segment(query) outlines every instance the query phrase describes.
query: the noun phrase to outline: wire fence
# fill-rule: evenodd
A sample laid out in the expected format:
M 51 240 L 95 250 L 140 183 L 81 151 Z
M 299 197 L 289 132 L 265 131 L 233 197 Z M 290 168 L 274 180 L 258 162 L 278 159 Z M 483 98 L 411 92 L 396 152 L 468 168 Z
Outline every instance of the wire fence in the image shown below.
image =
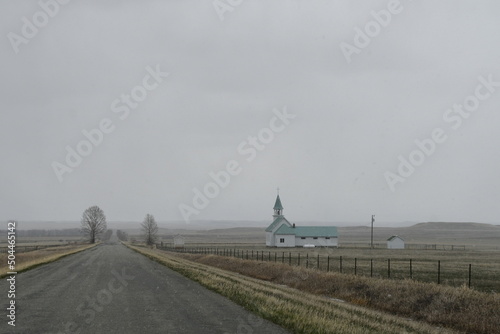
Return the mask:
M 329 272 L 335 272 L 360 276 L 391 279 L 407 279 L 424 282 L 431 282 L 453 286 L 463 286 L 489 292 L 500 292 L 500 272 L 479 265 L 475 266 L 471 263 L 424 259 L 366 258 L 312 254 L 304 252 L 249 250 L 235 248 L 213 247 L 188 247 L 176 248 L 170 245 L 158 244 L 156 248 L 175 252 L 197 254 L 209 254 L 249 260 L 275 262 Z

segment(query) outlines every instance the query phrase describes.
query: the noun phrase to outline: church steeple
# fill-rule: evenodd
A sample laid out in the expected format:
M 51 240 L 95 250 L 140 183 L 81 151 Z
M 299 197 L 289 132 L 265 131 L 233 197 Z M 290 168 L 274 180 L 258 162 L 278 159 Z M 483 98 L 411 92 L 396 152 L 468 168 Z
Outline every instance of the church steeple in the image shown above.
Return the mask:
M 273 217 L 275 218 L 283 215 L 283 207 L 280 198 L 279 194 L 278 193 L 275 204 L 273 210 L 274 208 L 274 213 Z

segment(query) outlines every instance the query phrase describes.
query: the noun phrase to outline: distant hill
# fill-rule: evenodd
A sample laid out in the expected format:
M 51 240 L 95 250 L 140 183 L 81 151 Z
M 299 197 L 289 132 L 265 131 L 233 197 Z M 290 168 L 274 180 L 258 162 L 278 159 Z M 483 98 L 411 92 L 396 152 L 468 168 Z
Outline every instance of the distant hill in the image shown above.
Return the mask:
M 388 238 L 393 235 L 399 235 L 409 243 L 432 244 L 479 245 L 492 245 L 496 247 L 500 247 L 500 226 L 488 224 L 468 222 L 427 222 L 414 224 L 410 226 L 382 227 L 380 223 L 376 222 L 374 228 L 374 243 L 385 243 Z M 167 243 L 174 235 L 179 234 L 186 236 L 188 243 L 265 243 L 265 230 L 269 222 L 257 221 L 198 221 L 188 224 L 181 221 L 174 222 L 159 222 L 160 234 Z M 332 224 L 338 226 L 340 244 L 345 243 L 369 243 L 371 229 L 369 225 L 355 224 L 345 226 Z M 72 228 L 78 228 L 81 224 L 77 221 L 65 222 L 41 221 L 39 222 L 18 222 L 19 230 L 32 230 L 36 229 L 61 230 Z M 125 231 L 130 235 L 137 235 L 141 233 L 140 222 L 116 222 L 112 221 L 108 223 L 108 228 L 116 230 L 121 229 Z M 297 222 L 298 226 L 310 225 Z
M 484 244 L 491 245 L 500 245 L 500 226 L 496 225 L 478 223 L 438 222 L 427 222 L 425 223 L 420 223 L 407 227 L 374 227 L 374 239 L 378 242 L 385 242 L 387 238 L 393 235 L 398 235 L 405 239 L 405 241 L 412 243 L 431 244 L 448 244 L 480 245 Z M 339 233 L 341 242 L 366 242 L 370 237 L 370 228 L 363 226 L 359 227 L 339 227 Z
M 428 222 L 424 223 L 419 223 L 409 227 L 409 228 L 417 230 L 419 229 L 432 230 L 443 230 L 457 229 L 463 231 L 467 231 L 472 230 L 476 231 L 481 230 L 493 230 L 500 227 L 499 225 L 494 225 L 481 223 L 467 222 Z

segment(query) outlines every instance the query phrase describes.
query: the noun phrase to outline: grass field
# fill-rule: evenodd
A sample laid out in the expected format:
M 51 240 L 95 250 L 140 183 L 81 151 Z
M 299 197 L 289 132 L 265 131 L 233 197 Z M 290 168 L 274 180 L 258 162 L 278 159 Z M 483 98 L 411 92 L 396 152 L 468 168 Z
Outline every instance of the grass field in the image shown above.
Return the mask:
M 81 242 L 85 239 L 81 237 L 71 236 L 52 236 L 50 237 L 20 237 L 16 238 L 16 247 L 38 246 L 57 245 L 62 245 L 70 243 Z M 0 248 L 7 246 L 7 238 L 5 237 L 0 240 Z
M 16 253 L 15 261 L 16 261 L 15 271 L 18 273 L 25 271 L 43 264 L 49 263 L 57 260 L 65 256 L 73 254 L 95 246 L 98 244 L 81 244 L 79 245 L 71 245 L 56 247 L 51 247 L 24 253 Z M 10 271 L 7 266 L 7 260 L 8 254 L 3 252 L 0 256 L 0 278 L 6 276 L 6 273 Z
M 259 245 L 250 246 L 220 245 L 216 247 L 198 244 L 199 245 L 187 245 L 184 251 L 192 251 L 200 253 L 222 254 L 222 255 L 262 261 L 280 262 L 302 267 L 319 269 L 323 271 L 335 272 L 379 278 L 404 279 L 411 279 L 423 282 L 433 282 L 458 287 L 469 284 L 469 265 L 471 265 L 471 287 L 478 291 L 500 293 L 500 251 L 492 249 L 488 250 L 464 250 L 443 251 L 435 250 L 403 250 L 344 248 L 294 248 L 280 249 L 263 247 Z
M 273 266 L 277 268 L 278 272 L 284 274 L 288 281 L 278 284 L 240 274 L 201 263 L 195 263 L 183 257 L 159 250 L 153 250 L 142 247 L 128 246 L 133 249 L 171 268 L 213 290 L 229 298 L 255 313 L 280 325 L 290 330 L 294 333 L 344 333 L 348 334 L 369 333 L 453 333 L 453 331 L 419 321 L 397 316 L 344 302 L 335 299 L 331 296 L 326 297 L 322 294 L 315 294 L 290 287 L 292 281 L 304 281 L 306 269 L 294 267 L 293 269 L 281 264 L 267 263 L 226 258 L 208 255 L 217 262 L 237 261 L 239 268 L 261 267 L 259 272 L 266 271 L 270 273 L 277 274 L 276 270 L 270 271 L 268 267 L 262 269 L 262 265 Z M 258 333 L 258 323 L 248 331 Z M 323 275 L 336 275 L 330 272 Z M 181 256 L 190 256 L 186 254 Z

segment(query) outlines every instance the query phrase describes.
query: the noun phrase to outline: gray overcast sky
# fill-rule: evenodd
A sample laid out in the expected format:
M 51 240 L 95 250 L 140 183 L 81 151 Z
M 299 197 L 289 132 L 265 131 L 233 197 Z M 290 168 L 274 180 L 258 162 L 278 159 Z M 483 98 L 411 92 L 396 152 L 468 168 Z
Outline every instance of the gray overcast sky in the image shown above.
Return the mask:
M 321 1 L 247 0 L 233 6 L 227 1 L 117 1 L 77 0 L 54 6 L 55 0 L 42 0 L 50 17 L 37 1 L 1 1 L 0 6 L 1 119 L 0 128 L 1 174 L 0 219 L 37 220 L 78 220 L 87 207 L 98 204 L 111 220 L 142 220 L 147 212 L 161 221 L 183 219 L 179 205 L 190 212 L 188 219 L 269 220 L 278 185 L 287 217 L 293 220 L 348 222 L 367 221 L 375 213 L 378 221 L 469 221 L 497 223 L 500 210 L 499 146 L 500 96 L 500 3 L 496 1 L 402 1 L 397 6 L 388 1 Z M 239 166 L 225 188 L 214 189 L 209 173 L 221 171 L 233 159 Z M 68 173 L 67 148 L 88 150 L 93 151 Z M 109 133 L 94 137 L 95 145 L 87 141 L 82 131 L 98 128 L 103 119 Z M 401 165 L 400 156 L 415 163 L 412 175 Z M 274 117 L 285 110 L 296 117 L 284 123 Z M 471 112 L 446 111 L 456 105 L 466 103 Z M 195 197 L 195 188 L 215 198 L 205 200 Z M 67 167 L 59 180 L 53 164 Z M 121 97 L 133 94 L 129 109 Z M 158 70 L 170 75 L 157 74 L 157 81 L 148 74 Z M 435 128 L 439 142 L 429 145 Z M 427 143 L 426 149 L 418 149 L 416 139 Z M 247 138 L 260 136 L 256 144 Z M 386 180 L 391 171 L 393 183 Z

